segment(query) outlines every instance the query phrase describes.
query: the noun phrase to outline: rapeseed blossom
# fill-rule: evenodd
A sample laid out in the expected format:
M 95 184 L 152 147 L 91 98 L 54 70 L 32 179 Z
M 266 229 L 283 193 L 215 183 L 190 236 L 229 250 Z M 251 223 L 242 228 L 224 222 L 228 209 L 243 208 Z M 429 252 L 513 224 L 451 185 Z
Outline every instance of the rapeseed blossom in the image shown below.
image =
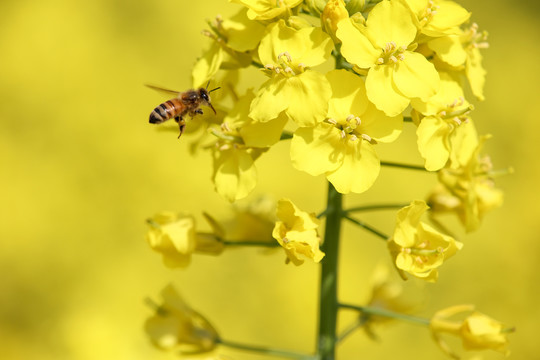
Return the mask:
M 157 347 L 163 350 L 176 350 L 182 353 L 199 354 L 212 351 L 216 347 L 218 340 L 218 336 L 217 332 L 209 322 L 200 314 L 188 306 L 172 285 L 169 285 L 162 290 L 161 295 L 163 299 L 163 303 L 157 307 L 154 315 L 146 320 L 145 325 L 145 330 L 153 344 Z
M 318 27 L 303 28 L 298 30 L 288 26 L 282 19 L 277 22 L 270 24 L 267 29 L 267 33 L 261 41 L 258 51 L 259 58 L 269 79 L 261 85 L 251 105 L 249 117 L 258 122 L 267 122 L 277 118 L 283 112 L 299 126 L 311 126 L 323 120 L 327 110 L 327 104 L 331 94 L 331 89 L 324 75 L 316 71 L 310 70 L 309 67 L 320 65 L 329 58 L 333 45 L 331 38 Z
M 222 252 L 224 248 L 222 237 L 224 236 L 223 232 L 217 223 L 209 215 L 205 215 L 208 221 L 213 228 L 213 232 L 200 232 L 196 231 L 196 225 L 194 217 L 189 214 L 180 214 L 168 211 L 162 211 L 146 221 L 150 228 L 147 234 L 147 240 L 151 248 L 162 254 L 164 265 L 171 268 L 182 267 L 186 267 L 190 263 L 192 254 L 195 252 L 201 253 L 218 254 Z
M 490 136 L 482 136 L 472 150 L 460 159 L 456 166 L 445 168 L 438 173 L 439 183 L 430 195 L 428 201 L 434 214 L 439 213 L 452 212 L 456 214 L 464 226 L 466 231 L 470 232 L 478 229 L 485 214 L 489 211 L 502 205 L 504 195 L 500 189 L 495 188 L 492 172 L 493 166 L 489 157 L 479 155 L 483 145 Z
M 459 358 L 442 338 L 440 334 L 450 334 L 459 337 L 462 341 L 463 347 L 467 350 L 483 350 L 490 349 L 509 355 L 507 334 L 514 330 L 506 327 L 501 323 L 475 310 L 473 305 L 457 305 L 438 311 L 432 318 L 430 322 L 430 328 L 434 339 L 441 349 L 446 353 L 457 360 Z M 459 314 L 468 314 L 463 321 L 449 319 Z
M 350 72 L 343 70 L 333 70 L 327 74 L 326 78 L 332 89 L 332 96 L 329 101 L 328 110 L 325 121 L 311 127 L 302 127 L 295 132 L 291 145 L 291 158 L 293 165 L 297 168 L 315 176 L 325 174 L 327 178 L 341 194 L 353 192 L 360 193 L 367 190 L 374 182 L 378 175 L 380 167 L 380 162 L 373 145 L 379 142 L 391 142 L 399 136 L 402 126 L 402 116 L 387 117 L 383 112 L 376 109 L 367 99 L 363 80 Z
M 462 244 L 451 237 L 438 232 L 430 226 L 420 221 L 420 218 L 428 208 L 425 202 L 420 200 L 415 200 L 408 206 L 401 209 L 397 215 L 397 219 L 396 228 L 392 237 L 388 242 L 388 246 L 396 267 L 403 278 L 407 279 L 406 273 L 430 282 L 435 282 L 438 277 L 438 268 L 449 258 L 462 248 Z
M 346 19 L 339 22 L 336 36 L 342 43 L 341 52 L 348 62 L 356 65 L 360 68 L 368 69 L 366 79 L 367 98 L 379 109 L 383 111 L 389 116 L 395 116 L 403 112 L 413 98 L 419 98 L 426 101 L 439 90 L 439 76 L 433 64 L 428 61 L 423 55 L 414 51 L 417 45 L 415 41 L 417 30 L 411 11 L 399 1 L 382 0 L 372 9 L 366 22 L 365 26 L 356 26 L 352 20 Z
M 288 199 L 281 199 L 277 205 L 277 216 L 278 220 L 275 225 L 273 232 L 273 236 L 284 249 L 287 255 L 286 263 L 290 261 L 297 265 L 301 265 L 304 261 L 303 257 L 311 258 L 315 262 L 320 262 L 325 255 L 319 248 L 321 240 L 317 232 L 319 221 L 314 214 L 311 214 L 301 210 Z

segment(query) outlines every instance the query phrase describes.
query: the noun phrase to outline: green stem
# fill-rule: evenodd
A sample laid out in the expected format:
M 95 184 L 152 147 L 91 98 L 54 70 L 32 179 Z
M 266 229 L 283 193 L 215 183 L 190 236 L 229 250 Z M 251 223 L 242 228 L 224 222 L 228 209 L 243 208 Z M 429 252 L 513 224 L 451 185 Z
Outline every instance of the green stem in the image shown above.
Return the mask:
M 369 231 L 384 240 L 388 240 L 389 236 L 383 233 L 371 226 L 361 221 L 346 215 L 344 218 L 357 225 Z
M 269 247 L 280 247 L 279 243 L 275 242 L 262 241 L 250 240 L 249 241 L 243 240 L 238 241 L 230 240 L 226 240 L 222 242 L 225 244 L 223 245 L 230 246 L 238 246 Z
M 328 183 L 328 189 L 325 232 L 322 250 L 326 255 L 321 262 L 319 318 L 318 345 L 319 360 L 334 360 L 336 343 L 337 339 L 336 332 L 338 309 L 337 288 L 338 282 L 338 259 L 342 212 L 342 195 L 334 187 L 331 183 Z
M 289 358 L 300 359 L 313 359 L 313 356 L 281 349 L 277 349 L 269 347 L 261 346 L 256 346 L 250 345 L 219 339 L 218 342 L 220 344 L 232 348 L 254 352 L 263 353 L 266 355 L 280 356 Z
M 393 167 L 397 167 L 414 170 L 418 170 L 427 171 L 424 166 L 415 165 L 405 164 L 390 162 L 381 161 L 381 165 L 384 166 Z
M 373 204 L 375 205 L 370 205 L 355 207 L 343 210 L 346 215 L 353 212 L 360 212 L 374 210 L 398 209 L 409 205 L 410 204 Z
M 364 314 L 374 315 L 379 316 L 396 319 L 402 320 L 418 324 L 426 325 L 430 325 L 430 319 L 423 318 L 395 312 L 385 309 L 373 307 L 360 306 L 349 304 L 339 304 L 339 308 L 356 310 Z

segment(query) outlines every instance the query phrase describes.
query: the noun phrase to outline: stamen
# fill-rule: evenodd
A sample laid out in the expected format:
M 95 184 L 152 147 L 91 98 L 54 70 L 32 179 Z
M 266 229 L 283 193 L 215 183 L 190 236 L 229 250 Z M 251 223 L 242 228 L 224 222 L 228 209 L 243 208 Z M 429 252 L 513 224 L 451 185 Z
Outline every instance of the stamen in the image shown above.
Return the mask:
M 274 70 L 274 65 L 270 64 L 267 64 L 263 67 L 266 69 L 270 70 Z
M 355 134 L 351 134 L 349 138 L 349 140 L 353 142 L 358 140 L 358 138 Z
M 293 75 L 296 75 L 292 69 L 291 67 L 287 66 L 284 71 L 285 73 L 289 73 Z
M 355 117 L 356 125 L 359 126 L 361 125 L 361 119 L 359 117 Z
M 306 67 L 307 66 L 303 63 L 299 63 L 298 66 L 298 68 L 302 71 L 304 71 Z
M 352 114 L 351 114 L 347 116 L 346 121 L 348 121 L 348 122 L 356 117 Z
M 404 55 L 405 54 L 401 53 L 397 55 L 397 58 L 402 61 L 405 59 Z
M 372 140 L 372 139 L 369 135 L 365 134 L 361 134 L 361 137 L 365 140 L 369 142 L 373 141 Z
M 378 65 L 384 64 L 384 59 L 382 58 L 378 58 L 376 62 Z
M 278 55 L 278 59 L 279 59 L 283 56 L 285 56 L 286 57 L 288 62 L 292 62 L 292 58 L 290 54 L 286 51 L 284 52 L 283 52 Z
M 397 63 L 398 59 L 397 61 L 397 58 L 393 55 L 389 57 L 389 60 L 395 63 Z
M 326 121 L 331 124 L 336 125 L 337 125 L 337 121 L 336 120 L 332 118 L 328 118 Z
M 229 127 L 227 122 L 223 122 L 220 127 L 223 132 L 229 132 L 231 131 Z
M 341 132 L 341 137 L 343 140 L 346 136 L 346 133 L 343 129 Z
M 453 117 L 452 119 L 457 125 L 461 125 L 462 123 L 462 121 L 458 118 L 460 117 L 455 116 L 457 117 Z

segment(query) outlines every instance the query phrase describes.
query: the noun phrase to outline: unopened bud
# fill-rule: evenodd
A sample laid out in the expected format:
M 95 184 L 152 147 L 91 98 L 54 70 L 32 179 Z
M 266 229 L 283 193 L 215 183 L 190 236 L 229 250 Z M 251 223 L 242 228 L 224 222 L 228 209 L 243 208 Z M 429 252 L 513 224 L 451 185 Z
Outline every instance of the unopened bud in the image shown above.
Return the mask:
M 311 27 L 313 26 L 305 19 L 298 16 L 290 16 L 287 20 L 287 25 L 297 30 L 301 30 L 299 29 Z
M 324 31 L 330 35 L 335 43 L 340 43 L 341 41 L 336 37 L 337 25 L 340 21 L 349 18 L 349 13 L 348 13 L 343 0 L 329 0 L 324 8 L 324 10 L 321 16 L 321 20 Z
M 345 0 L 346 6 L 346 8 L 350 14 L 352 14 L 361 13 L 363 9 L 365 4 L 365 0 Z
M 327 1 L 325 0 L 306 0 L 305 3 L 310 13 L 318 17 L 320 17 L 326 5 Z

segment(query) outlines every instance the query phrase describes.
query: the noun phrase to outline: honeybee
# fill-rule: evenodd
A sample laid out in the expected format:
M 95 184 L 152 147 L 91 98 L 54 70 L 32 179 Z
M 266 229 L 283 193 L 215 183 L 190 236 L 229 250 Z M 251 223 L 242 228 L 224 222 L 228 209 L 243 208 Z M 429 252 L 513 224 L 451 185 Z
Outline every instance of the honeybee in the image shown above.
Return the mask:
M 147 84 L 147 86 L 153 89 L 175 95 L 176 97 L 165 102 L 157 106 L 151 113 L 149 117 L 149 122 L 153 124 L 159 124 L 173 118 L 178 123 L 180 133 L 178 139 L 183 134 L 186 123 L 184 117 L 187 115 L 193 117 L 198 114 L 203 114 L 203 110 L 199 107 L 203 105 L 210 107 L 216 115 L 216 111 L 211 103 L 209 94 L 214 91 L 220 89 L 220 86 L 211 90 L 207 90 L 209 82 L 205 88 L 193 89 L 182 92 L 175 91 L 162 88 Z

